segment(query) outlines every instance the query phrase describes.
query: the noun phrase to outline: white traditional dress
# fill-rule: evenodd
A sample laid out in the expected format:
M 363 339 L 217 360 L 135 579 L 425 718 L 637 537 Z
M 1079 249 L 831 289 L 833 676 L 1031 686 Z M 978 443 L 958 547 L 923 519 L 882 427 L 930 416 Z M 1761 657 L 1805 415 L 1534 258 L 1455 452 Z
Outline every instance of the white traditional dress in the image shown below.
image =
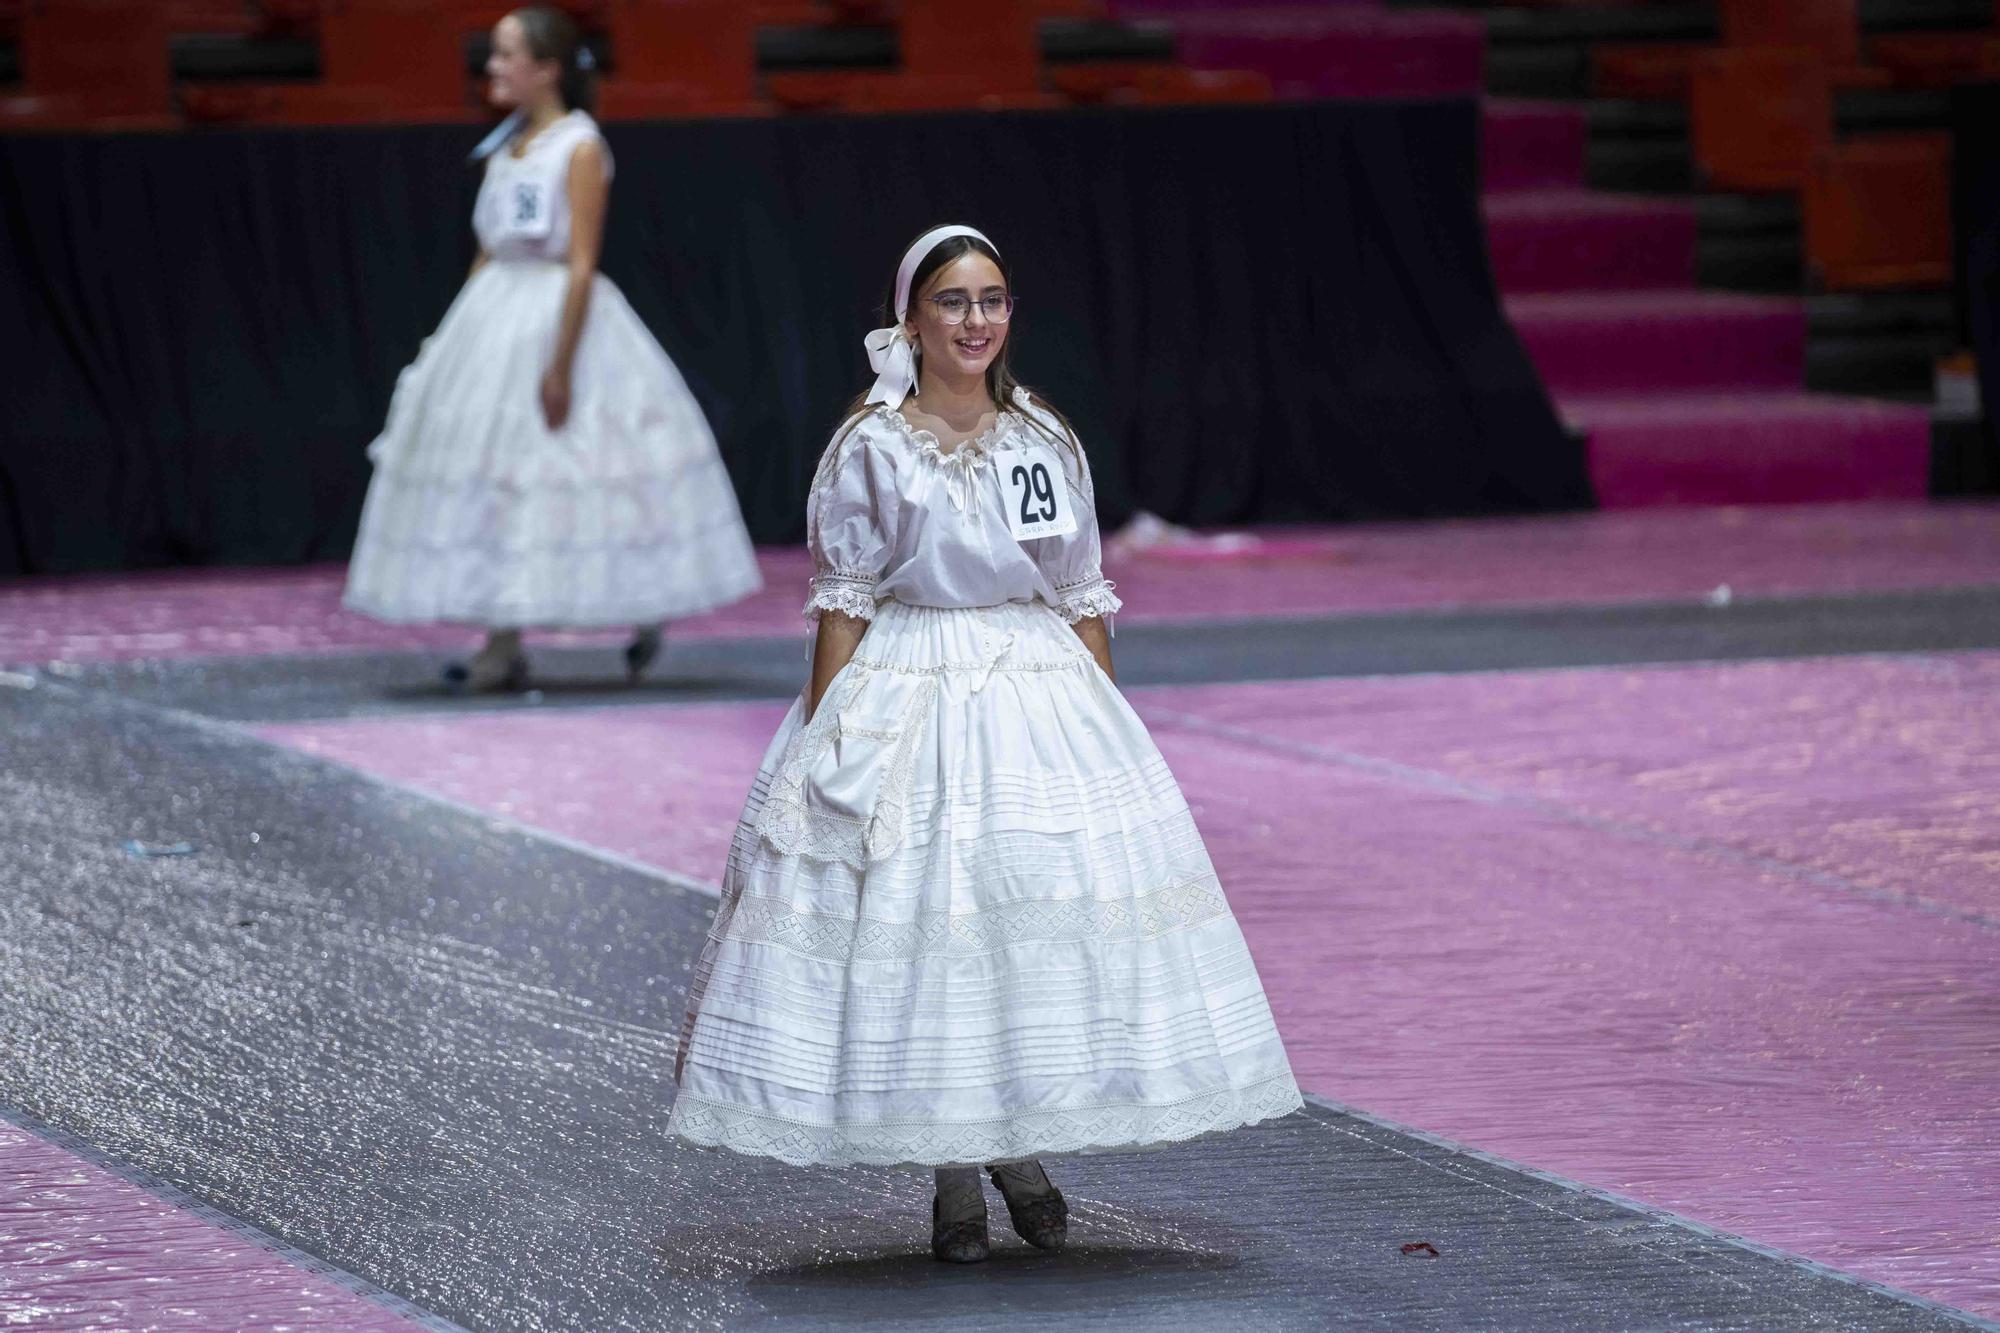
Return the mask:
M 387 621 L 459 621 L 489 627 L 584 627 L 649 624 L 721 606 L 755 592 L 762 582 L 730 481 L 704 415 L 672 362 L 609 279 L 597 274 L 573 365 L 570 415 L 562 429 L 549 430 L 540 404 L 539 383 L 553 356 L 567 284 L 571 221 L 566 172 L 575 149 L 600 135 L 589 115 L 573 111 L 535 136 L 519 158 L 508 147 L 490 156 L 474 213 L 474 228 L 490 261 L 471 277 L 396 387 L 383 433 L 369 448 L 376 470 L 365 504 L 345 597 L 346 606 Z
M 1250 955 L 1179 788 L 1143 725 L 1069 625 L 1121 605 L 1100 571 L 1100 545 L 1085 459 L 1051 415 L 1025 396 L 984 436 L 948 451 L 889 407 L 876 408 L 837 438 L 823 459 L 807 505 L 815 570 L 807 614 L 831 608 L 873 622 L 808 723 L 796 701 L 766 753 L 732 844 L 720 907 L 692 980 L 670 1129 L 687 1140 L 801 1164 L 962 1164 L 1156 1145 L 1287 1114 L 1302 1102 Z M 1023 541 L 1012 535 L 1000 472 L 1038 458 L 1061 473 L 1078 522 L 1074 533 Z

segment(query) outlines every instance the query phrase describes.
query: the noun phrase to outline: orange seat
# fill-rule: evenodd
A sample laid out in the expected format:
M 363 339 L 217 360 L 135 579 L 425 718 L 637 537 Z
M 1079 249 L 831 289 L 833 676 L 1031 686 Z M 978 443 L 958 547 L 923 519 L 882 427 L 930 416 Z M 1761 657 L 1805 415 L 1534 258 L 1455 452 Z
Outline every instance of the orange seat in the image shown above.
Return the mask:
M 166 9 L 152 0 L 29 0 L 20 15 L 19 51 L 25 91 L 0 103 L 0 121 L 48 127 L 169 128 L 179 123 L 172 104 L 170 34 Z
M 1929 89 L 1948 88 L 1958 84 L 2000 79 L 2000 33 L 1954 31 L 1887 34 L 1867 40 L 1867 50 L 1871 63 L 1885 70 L 1897 86 Z
M 903 68 L 900 73 L 826 71 L 776 75 L 765 82 L 773 97 L 785 106 L 802 110 L 840 109 L 858 112 L 1044 109 L 1066 105 L 1065 100 L 1041 86 L 1039 42 L 1031 0 L 987 0 L 964 6 L 933 0 L 904 0 L 898 19 Z
M 1833 87 L 1841 89 L 1883 88 L 1895 82 L 1891 72 L 1864 61 L 1855 0 L 1722 0 L 1721 14 L 1723 49 L 1789 49 L 1815 52 L 1826 64 Z M 1696 63 L 1715 46 L 1696 43 L 1605 44 L 1591 50 L 1592 93 L 1601 97 L 1673 100 L 1690 95 Z
M 1714 47 L 1693 43 L 1640 43 L 1596 45 L 1591 52 L 1591 91 L 1595 97 L 1643 100 L 1679 100 L 1688 96 L 1695 61 Z
M 759 0 L 749 6 L 753 19 L 759 26 L 793 26 L 802 27 L 821 26 L 833 22 L 835 17 L 831 8 L 820 0 Z
M 1733 48 L 1785 48 L 1809 50 L 1819 55 L 1832 73 L 1833 86 L 1840 88 L 1888 87 L 1888 72 L 1863 65 L 1857 0 L 1721 0 L 1720 17 L 1725 46 Z
M 852 88 L 842 102 L 842 109 L 860 114 L 960 110 L 1005 111 L 1058 109 L 1068 104 L 1060 95 L 1042 91 L 982 88 L 963 79 L 924 75 L 909 75 L 861 82 Z
M 876 113 L 952 110 L 1052 110 L 1068 104 L 1058 93 L 993 84 L 959 75 L 887 74 L 831 71 L 774 75 L 765 83 L 776 102 L 794 111 L 840 111 Z
M 262 14 L 245 0 L 169 0 L 164 6 L 170 30 L 179 33 L 209 33 L 247 35 L 262 31 L 266 26 Z
M 323 76 L 330 86 L 373 89 L 406 105 L 424 107 L 465 106 L 468 102 L 465 23 L 427 0 L 333 0 L 322 12 L 319 22 Z
M 321 53 L 322 81 L 310 84 L 186 86 L 181 97 L 190 118 L 204 120 L 254 119 L 292 124 L 355 124 L 409 122 L 471 123 L 483 118 L 483 105 L 468 79 L 467 37 L 482 24 L 486 15 L 432 0 L 268 0 L 275 18 L 317 30 Z
M 1833 124 L 1832 88 L 1825 65 L 1814 53 L 1787 49 L 1715 50 L 1700 56 L 1694 67 L 1690 104 L 1691 143 L 1696 167 L 1709 185 L 1725 189 L 1772 192 L 1799 188 L 1816 153 L 1831 144 Z
M 1951 144 L 1948 134 L 1876 136 L 1822 149 L 1813 159 L 1802 198 L 1804 244 L 1809 272 L 1822 289 L 1852 291 L 1897 288 L 1945 288 L 1952 281 Z
M 1125 61 L 1121 62 L 1086 62 L 1053 66 L 1049 72 L 1050 84 L 1058 91 L 1079 102 L 1162 104 L 1266 103 L 1274 97 L 1270 77 L 1258 71 L 1196 70 L 1169 63 Z
M 940 78 L 961 77 L 976 85 L 982 95 L 1040 91 L 1040 51 L 1035 17 L 1028 0 L 979 0 L 976 4 L 958 5 L 935 0 L 906 0 L 898 21 L 904 69 L 909 75 Z
M 788 109 L 798 111 L 820 111 L 838 109 L 855 88 L 868 81 L 890 78 L 895 76 L 847 70 L 802 71 L 768 75 L 764 81 L 766 90 L 775 102 Z
M 756 94 L 756 15 L 735 0 L 613 0 L 609 14 L 612 74 L 599 85 L 600 114 L 607 119 L 635 119 L 695 115 L 764 115 L 771 108 Z
M 1724 45 L 1732 47 L 1779 47 L 1809 49 L 1820 54 L 1834 68 L 1852 66 L 1860 62 L 1860 32 L 1855 0 L 1721 0 L 1719 16 Z
M 1079 102 L 1092 103 L 1114 100 L 1120 94 L 1137 86 L 1143 78 L 1182 68 L 1169 62 L 1104 61 L 1067 63 L 1052 66 L 1048 73 L 1049 83 L 1054 89 Z

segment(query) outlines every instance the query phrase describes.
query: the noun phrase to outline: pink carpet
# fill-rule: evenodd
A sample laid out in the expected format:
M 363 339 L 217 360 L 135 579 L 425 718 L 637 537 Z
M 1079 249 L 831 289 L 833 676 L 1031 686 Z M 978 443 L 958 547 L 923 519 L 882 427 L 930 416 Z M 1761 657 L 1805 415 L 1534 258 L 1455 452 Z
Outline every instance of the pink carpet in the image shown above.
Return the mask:
M 1516 190 L 1488 197 L 1484 211 L 1496 280 L 1504 291 L 1515 293 L 1688 287 L 1695 269 L 1696 215 L 1691 202 L 1648 199 L 1568 188 Z
M 1806 326 L 1804 305 L 1796 299 L 1695 291 L 1650 290 L 1569 292 L 1510 296 L 1505 307 L 1549 387 L 1558 397 L 1580 393 L 1756 390 L 1795 391 L 1803 376 Z
M 1560 404 L 1565 420 L 1588 431 L 1591 474 L 1601 503 L 1610 509 L 1748 502 L 1899 500 L 1924 495 L 1929 487 L 1931 412 L 1924 406 L 1824 395 L 1751 390 L 1746 392 L 1627 395 L 1570 395 Z
M 1139 692 L 1139 702 L 1188 792 L 1257 954 L 1303 1083 L 1323 1094 L 1744 1233 L 1858 1274 L 1992 1315 L 2000 1314 L 2000 1246 L 1995 1246 L 1989 1183 L 2000 1174 L 2000 808 L 2000 654 L 1703 667 L 1311 682 Z M 781 710 L 756 704 L 266 728 L 270 737 L 701 878 L 714 878 L 737 803 Z
M 1740 596 L 2000 584 L 2000 504 L 1917 504 L 1579 514 L 1559 517 L 1267 531 L 1258 550 L 1226 556 L 1198 547 L 1111 556 L 1107 567 L 1132 605 L 1122 623 L 1547 604 L 1694 599 L 1725 583 Z M 360 652 L 408 648 L 459 649 L 473 637 L 459 629 L 388 627 L 339 610 L 340 568 L 236 570 L 15 580 L 0 585 L 0 663 Z M 808 566 L 802 550 L 764 551 L 767 588 L 756 599 L 674 627 L 678 637 L 795 635 Z M 1642 417 L 1638 424 L 1664 430 L 1659 417 Z
M 133 1330 L 337 1330 L 373 1333 L 415 1329 L 417 1325 L 173 1205 L 8 1122 L 0 1121 L 0 1324 L 11 1328 Z
M 1584 180 L 1588 124 L 1581 108 L 1564 104 L 1501 99 L 1486 102 L 1482 122 L 1482 187 L 1489 192 L 1580 187 Z

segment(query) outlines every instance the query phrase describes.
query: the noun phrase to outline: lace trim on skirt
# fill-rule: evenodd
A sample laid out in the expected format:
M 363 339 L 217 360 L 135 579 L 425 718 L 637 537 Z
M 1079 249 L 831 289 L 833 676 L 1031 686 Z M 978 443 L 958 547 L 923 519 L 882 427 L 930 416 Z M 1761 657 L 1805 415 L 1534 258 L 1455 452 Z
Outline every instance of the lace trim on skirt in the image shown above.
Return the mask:
M 975 1122 L 921 1121 L 834 1125 L 804 1122 L 708 1100 L 683 1091 L 671 1110 L 670 1131 L 690 1142 L 798 1165 L 954 1165 L 1050 1155 L 1133 1150 L 1161 1146 L 1286 1115 L 1304 1105 L 1294 1077 L 1286 1071 L 1243 1088 L 1217 1089 L 1165 1105 L 1113 1104 L 1022 1111 L 1002 1118 Z

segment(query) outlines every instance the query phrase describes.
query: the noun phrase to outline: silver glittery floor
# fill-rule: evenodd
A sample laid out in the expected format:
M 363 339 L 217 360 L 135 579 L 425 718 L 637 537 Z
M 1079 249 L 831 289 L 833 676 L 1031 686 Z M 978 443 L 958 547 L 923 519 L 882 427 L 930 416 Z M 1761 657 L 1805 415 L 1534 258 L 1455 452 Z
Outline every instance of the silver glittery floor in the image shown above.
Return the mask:
M 1947 1313 L 1322 1105 L 1280 1123 L 1142 1158 L 1097 1157 L 1060 1168 L 1077 1215 L 1072 1249 L 1052 1259 L 1005 1241 L 989 1266 L 951 1270 L 924 1253 L 927 1181 L 912 1172 L 796 1172 L 671 1145 L 663 1136 L 679 990 L 712 901 L 689 887 L 277 748 L 161 704 L 227 715 L 296 716 L 283 708 L 245 709 L 245 681 L 190 666 L 188 674 L 80 682 L 47 676 L 0 690 L 0 995 L 0 1102 L 442 1317 L 473 1329 L 937 1327 L 966 1318 L 1110 1329 L 1936 1328 L 1960 1325 Z M 190 852 L 147 859 L 125 849 L 133 841 Z

